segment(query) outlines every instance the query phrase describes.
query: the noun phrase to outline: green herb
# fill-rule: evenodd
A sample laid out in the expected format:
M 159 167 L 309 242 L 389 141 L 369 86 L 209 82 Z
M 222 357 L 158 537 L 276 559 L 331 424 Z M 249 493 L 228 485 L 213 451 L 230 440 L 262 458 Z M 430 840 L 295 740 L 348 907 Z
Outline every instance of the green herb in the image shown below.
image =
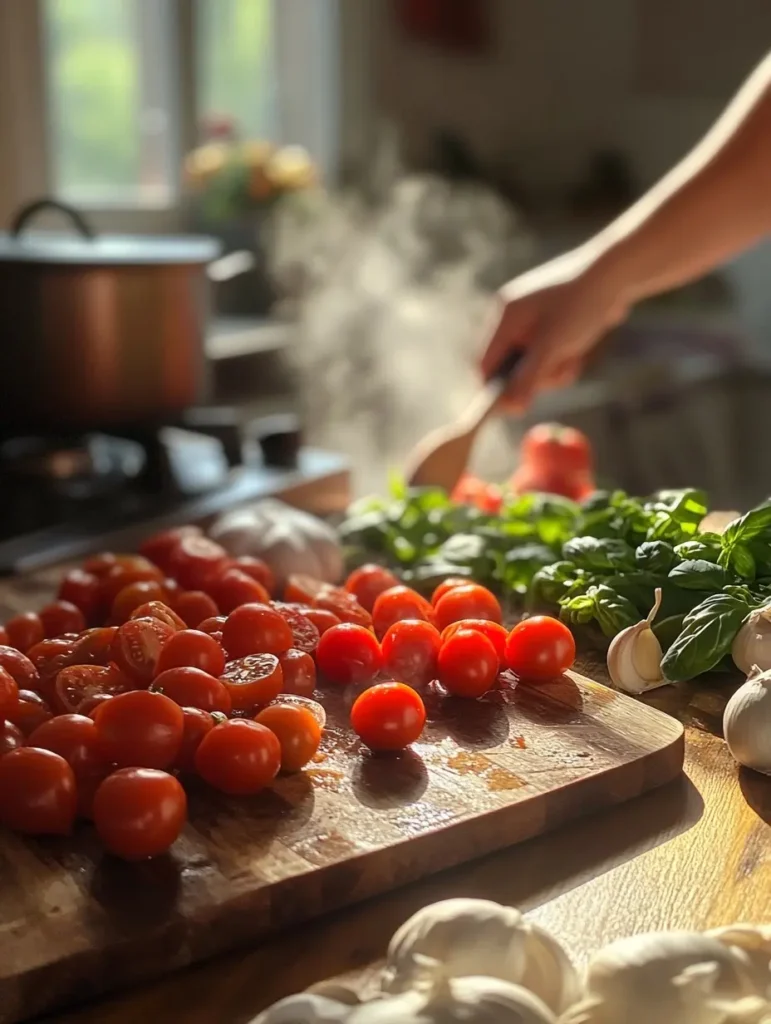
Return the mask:
M 670 571 L 668 577 L 677 587 L 682 589 L 711 592 L 721 589 L 727 583 L 725 570 L 718 564 L 704 560 L 697 559 L 684 561 Z
M 654 573 L 667 574 L 676 561 L 675 551 L 671 544 L 664 541 L 645 541 L 635 551 L 635 561 L 640 568 Z
M 710 595 L 685 616 L 682 630 L 667 652 L 662 663 L 662 671 L 666 678 L 674 682 L 692 679 L 714 668 L 730 650 L 733 641 L 743 621 L 751 607 L 749 592 L 735 587 L 728 587 L 725 591 Z

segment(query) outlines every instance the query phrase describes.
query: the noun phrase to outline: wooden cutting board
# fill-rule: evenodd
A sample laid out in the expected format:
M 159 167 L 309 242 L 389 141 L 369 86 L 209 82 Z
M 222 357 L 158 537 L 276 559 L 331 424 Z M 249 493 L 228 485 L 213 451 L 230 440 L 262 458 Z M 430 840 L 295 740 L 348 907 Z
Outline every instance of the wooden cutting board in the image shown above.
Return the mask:
M 521 686 L 472 703 L 454 699 L 429 704 L 429 726 L 414 750 L 397 757 L 374 757 L 364 752 L 346 726 L 346 699 L 341 693 L 324 693 L 330 719 L 318 760 L 303 774 L 279 779 L 271 790 L 251 799 L 228 799 L 190 785 L 190 822 L 169 856 L 135 866 L 104 856 L 90 826 L 80 826 L 72 839 L 29 840 L 0 832 L 0 1020 L 3 1024 L 159 975 L 282 928 L 549 830 L 569 819 L 623 801 L 677 777 L 683 764 L 683 730 L 676 720 L 578 675 L 538 689 Z

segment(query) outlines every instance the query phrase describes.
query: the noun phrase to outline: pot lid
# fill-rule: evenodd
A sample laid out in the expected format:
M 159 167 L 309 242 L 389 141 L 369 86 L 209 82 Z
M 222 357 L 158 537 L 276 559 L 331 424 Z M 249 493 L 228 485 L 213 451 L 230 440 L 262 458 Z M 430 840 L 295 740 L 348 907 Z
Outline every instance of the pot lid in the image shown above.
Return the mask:
M 213 237 L 186 235 L 173 236 L 96 234 L 78 212 L 53 200 L 35 201 L 20 211 L 14 219 L 10 232 L 0 232 L 0 263 L 19 262 L 38 264 L 97 265 L 122 266 L 157 264 L 162 265 L 207 264 L 218 256 L 221 250 L 221 244 Z M 75 228 L 73 233 L 26 230 L 26 223 L 44 209 L 55 209 L 65 214 Z

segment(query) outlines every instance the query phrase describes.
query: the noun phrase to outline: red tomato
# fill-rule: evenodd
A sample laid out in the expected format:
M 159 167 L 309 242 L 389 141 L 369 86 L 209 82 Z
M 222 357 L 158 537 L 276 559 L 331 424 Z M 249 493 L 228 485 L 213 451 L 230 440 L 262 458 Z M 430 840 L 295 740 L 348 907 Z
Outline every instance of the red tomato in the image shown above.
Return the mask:
M 91 718 L 78 714 L 65 714 L 50 719 L 38 726 L 28 737 L 28 746 L 50 750 L 64 758 L 72 768 L 77 780 L 81 777 L 102 773 L 102 777 L 108 773 L 109 764 L 102 755 L 98 747 L 96 724 Z
M 476 631 L 460 629 L 443 643 L 438 658 L 439 680 L 448 692 L 456 696 L 474 698 L 480 697 L 492 687 L 497 677 L 500 666 L 493 644 L 487 637 Z
M 223 629 L 223 644 L 232 658 L 238 658 L 257 653 L 280 654 L 294 646 L 292 631 L 288 622 L 277 610 L 265 604 L 255 603 L 241 606 L 233 611 L 228 617 Z
M 271 594 L 276 593 L 276 582 L 275 575 L 267 563 L 261 559 L 249 556 L 241 556 L 233 560 L 232 566 L 246 574 L 259 583 Z
M 298 772 L 316 755 L 321 739 L 321 727 L 313 714 L 306 709 L 287 704 L 276 704 L 262 710 L 254 721 L 268 728 L 277 738 L 280 744 L 281 760 L 280 767 L 283 772 Z
M 222 613 L 228 614 L 244 604 L 260 603 L 267 604 L 270 600 L 270 594 L 263 585 L 239 569 L 235 568 L 226 568 L 225 570 L 211 577 L 205 584 L 206 589 Z
M 167 595 L 163 584 L 156 580 L 143 580 L 129 584 L 119 591 L 113 600 L 110 615 L 110 621 L 116 625 L 120 625 L 127 621 L 138 608 L 151 602 L 164 602 Z
M 12 750 L 24 746 L 26 741 L 24 734 L 19 727 L 11 722 L 7 721 L 0 721 L 0 757 Z
M 156 672 L 162 673 L 168 669 L 188 666 L 197 668 L 217 678 L 225 669 L 225 652 L 215 638 L 204 632 L 193 630 L 181 630 L 173 635 L 163 647 L 158 659 Z
M 569 628 L 559 620 L 546 616 L 536 616 L 524 620 L 512 629 L 507 639 L 505 656 L 507 666 L 521 678 L 540 681 L 553 679 L 559 676 L 574 664 L 576 652 L 575 641 Z
M 13 647 L 7 646 L 0 646 L 0 667 L 10 674 L 20 689 L 36 690 L 39 685 L 39 673 L 30 659 Z
M 310 576 L 299 574 L 293 574 L 288 577 L 284 593 L 285 602 L 298 602 L 304 604 L 313 605 L 317 594 L 327 585 L 322 581 Z
M 69 660 L 71 664 L 87 664 L 107 666 L 110 661 L 112 644 L 118 631 L 116 627 L 100 627 L 86 631 L 76 643 Z
M 93 623 L 97 621 L 102 613 L 103 605 L 100 578 L 93 574 L 79 569 L 75 569 L 68 572 L 63 578 L 58 591 L 58 598 L 73 604 L 80 609 L 87 621 Z
M 345 622 L 326 631 L 321 638 L 316 653 L 317 668 L 330 680 L 342 684 L 361 684 L 371 681 L 382 666 L 382 655 L 379 643 L 371 631 L 359 625 Z
M 8 638 L 7 633 L 4 627 L 0 626 L 0 646 L 8 646 Z
M 86 559 L 81 567 L 83 571 L 99 578 L 105 576 L 110 569 L 117 563 L 117 556 L 111 552 L 101 552 Z
M 178 780 L 165 772 L 144 768 L 129 767 L 114 773 L 104 780 L 98 788 L 93 799 L 93 817 L 95 828 L 109 853 L 130 861 L 142 860 L 164 854 L 177 839 L 186 821 L 187 803 L 185 792 Z
M 188 628 L 198 629 L 201 623 L 210 618 L 218 616 L 219 610 L 213 599 L 207 594 L 202 591 L 182 591 L 175 600 L 175 612 L 184 622 Z
M 334 612 L 343 623 L 350 623 L 362 626 L 368 629 L 372 627 L 372 616 L 358 602 L 354 596 L 342 588 L 329 585 L 325 585 L 318 593 L 314 601 L 314 607 Z
M 409 587 L 400 585 L 383 592 L 376 600 L 373 610 L 373 622 L 376 635 L 382 638 L 390 627 L 396 622 L 407 619 L 423 619 L 434 624 L 435 619 L 432 607 L 423 597 Z
M 15 708 L 7 714 L 7 719 L 17 726 L 25 735 L 29 735 L 39 725 L 53 716 L 50 706 L 38 693 L 30 690 L 20 689 L 18 696 L 18 702 Z
M 372 564 L 365 564 L 352 572 L 346 580 L 345 589 L 351 593 L 365 610 L 371 613 L 378 596 L 386 590 L 399 585 L 399 580 L 394 574 L 380 565 Z
M 250 795 L 263 789 L 276 777 L 281 765 L 281 748 L 278 738 L 270 729 L 251 720 L 234 720 L 217 725 L 202 739 L 195 756 L 196 770 L 202 778 L 216 789 L 231 795 Z
M 431 604 L 435 607 L 439 600 L 447 593 L 451 590 L 459 586 L 465 586 L 472 582 L 468 577 L 448 577 L 434 589 L 431 598 Z
M 319 631 L 304 611 L 299 611 L 289 604 L 276 602 L 273 606 L 290 626 L 293 638 L 293 647 L 310 654 L 314 652 L 318 645 L 320 635 Z
M 91 696 L 84 698 L 80 705 L 77 713 L 90 716 L 95 722 L 99 712 L 99 708 L 117 694 L 103 693 L 96 693 Z
M 215 720 L 211 713 L 198 707 L 182 707 L 184 719 L 182 743 L 173 767 L 180 772 L 191 773 L 195 772 L 195 754 L 200 743 L 204 736 L 214 728 Z
M 162 583 L 163 574 L 159 568 L 140 556 L 121 556 L 121 560 L 116 563 L 100 581 L 100 585 L 102 600 L 106 608 L 110 609 L 116 597 L 123 589 L 132 584 L 140 582 L 153 582 Z
M 567 474 L 561 471 L 548 469 L 541 466 L 534 466 L 527 463 L 521 465 L 511 477 L 510 486 L 514 494 L 523 494 L 533 492 L 559 495 L 574 501 L 581 501 L 595 491 L 596 487 L 592 474 L 580 472 Z
M 157 673 L 157 664 L 162 648 L 175 633 L 173 628 L 157 618 L 144 618 L 132 619 L 120 626 L 112 642 L 111 651 L 112 658 L 121 670 L 138 685 L 148 686 Z
M 169 605 L 162 601 L 153 600 L 139 606 L 133 610 L 130 616 L 131 619 L 155 619 L 169 626 L 175 631 L 186 629 L 186 624 L 180 616 Z
M 33 612 L 25 612 L 11 618 L 5 624 L 5 629 L 11 646 L 24 653 L 30 648 L 44 639 L 45 635 L 44 628 L 39 616 Z
M 168 668 L 157 676 L 151 687 L 151 692 L 163 693 L 182 707 L 195 707 L 207 711 L 219 711 L 228 715 L 233 707 L 229 690 L 220 679 L 199 668 L 184 666 Z
M 401 620 L 388 629 L 382 641 L 383 666 L 386 672 L 396 680 L 415 686 L 424 685 L 437 677 L 437 660 L 441 642 L 438 630 L 426 620 Z
M 462 619 L 449 625 L 442 631 L 441 638 L 443 643 L 461 629 L 470 629 L 485 635 L 492 643 L 501 664 L 505 663 L 505 649 L 508 633 L 504 626 L 491 620 L 472 618 L 468 619 Z
M 451 493 L 451 500 L 457 503 L 470 505 L 489 515 L 495 515 L 500 511 L 503 499 L 501 489 L 495 485 L 486 482 L 470 473 L 465 473 L 460 479 Z
M 283 676 L 282 693 L 311 697 L 316 687 L 316 668 L 315 663 L 311 655 L 301 650 L 292 648 L 278 656 Z
M 224 548 L 204 536 L 191 534 L 179 538 L 169 556 L 169 564 L 166 573 L 178 581 L 183 588 L 190 590 L 205 590 L 207 581 L 227 563 L 228 555 Z
M 233 709 L 250 711 L 255 707 L 266 704 L 277 697 L 283 686 L 283 674 L 278 658 L 272 654 L 255 654 L 229 661 L 221 679 L 229 691 Z
M 302 607 L 298 609 L 315 625 L 320 635 L 321 635 L 334 625 L 338 625 L 342 620 L 332 612 L 326 609 Z
M 535 467 L 555 471 L 563 476 L 579 473 L 591 472 L 593 459 L 590 441 L 584 434 L 575 428 L 550 423 L 537 425 L 529 429 L 522 439 L 520 450 L 523 462 Z
M 452 623 L 465 619 L 487 619 L 499 623 L 503 622 L 500 604 L 495 595 L 485 587 L 473 583 L 460 587 L 455 587 L 441 597 L 436 604 L 435 611 L 438 627 L 442 630 Z
M 136 690 L 115 696 L 100 707 L 96 720 L 99 749 L 105 758 L 121 767 L 166 768 L 174 762 L 182 742 L 184 717 L 180 706 L 164 694 L 140 690 Z
M 218 643 L 222 644 L 222 630 L 226 620 L 226 616 L 215 616 L 201 622 L 198 627 L 199 631 L 204 632 L 214 637 Z
M 58 600 L 47 605 L 38 613 L 47 638 L 54 638 L 66 633 L 80 633 L 86 629 L 86 623 L 85 618 L 81 610 L 71 602 Z
M 4 669 L 0 667 L 0 719 L 5 719 L 9 713 L 12 713 L 18 705 L 18 700 L 19 688 L 14 678 Z
M 396 682 L 377 684 L 359 695 L 351 710 L 351 726 L 366 745 L 376 751 L 389 751 L 400 750 L 414 742 L 420 737 L 426 720 L 426 711 L 420 696 L 409 686 Z
M 140 554 L 163 570 L 167 574 L 171 566 L 171 557 L 180 540 L 186 537 L 201 537 L 203 532 L 200 527 L 193 525 L 185 525 L 168 529 L 155 533 L 140 544 L 139 549 Z
M 31 835 L 48 834 L 70 834 L 76 814 L 77 798 L 75 777 L 67 761 L 54 752 L 31 747 L 24 747 L 7 752 L 0 760 L 0 823 L 15 831 Z

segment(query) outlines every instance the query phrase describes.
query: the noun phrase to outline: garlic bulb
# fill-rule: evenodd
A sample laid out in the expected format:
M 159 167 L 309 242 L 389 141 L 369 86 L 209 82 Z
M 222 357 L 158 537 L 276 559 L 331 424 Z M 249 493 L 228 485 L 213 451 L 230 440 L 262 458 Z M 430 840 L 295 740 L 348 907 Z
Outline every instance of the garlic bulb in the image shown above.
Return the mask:
M 341 983 L 327 980 L 318 983 L 309 987 L 305 993 L 321 996 L 351 1007 L 359 1004 L 361 1001 L 358 994 L 350 987 Z
M 747 676 L 755 666 L 764 671 L 771 670 L 771 607 L 763 607 L 751 612 L 739 630 L 733 642 L 731 652 L 732 658 L 737 668 Z
M 750 998 L 764 1000 L 765 993 L 757 988 L 755 973 L 748 957 L 739 949 L 728 945 L 714 936 L 687 932 L 670 932 L 639 935 L 615 942 L 597 953 L 589 963 L 585 981 L 586 997 L 565 1015 L 561 1024 L 650 1024 L 656 1020 L 670 1024 L 726 1024 L 737 1005 Z
M 723 724 L 726 743 L 736 761 L 759 772 L 771 775 L 771 671 L 760 671 L 756 667 L 727 703 L 724 713 Z
M 623 630 L 612 640 L 607 655 L 607 665 L 609 674 L 614 685 L 625 692 L 639 694 L 666 684 L 661 668 L 663 653 L 661 646 L 652 629 L 652 624 L 659 610 L 662 599 L 662 590 L 657 588 L 655 592 L 655 603 L 647 618 L 638 623 Z
M 302 993 L 281 1000 L 255 1018 L 250 1024 L 346 1024 L 351 1010 L 350 1006 L 322 996 L 308 993 Z
M 714 929 L 705 933 L 738 953 L 743 959 L 756 987 L 756 991 L 771 999 L 771 926 L 760 926 L 740 924 Z
M 573 1001 L 579 988 L 576 971 L 562 948 L 548 933 L 526 921 L 517 909 L 503 906 L 491 901 L 459 898 L 440 902 L 424 908 L 403 924 L 391 939 L 383 981 L 384 990 L 395 994 L 416 986 L 416 976 L 422 971 L 418 961 L 426 957 L 438 962 L 449 977 L 457 978 L 475 975 L 484 975 L 523 985 L 532 991 L 554 1012 L 559 1013 Z

